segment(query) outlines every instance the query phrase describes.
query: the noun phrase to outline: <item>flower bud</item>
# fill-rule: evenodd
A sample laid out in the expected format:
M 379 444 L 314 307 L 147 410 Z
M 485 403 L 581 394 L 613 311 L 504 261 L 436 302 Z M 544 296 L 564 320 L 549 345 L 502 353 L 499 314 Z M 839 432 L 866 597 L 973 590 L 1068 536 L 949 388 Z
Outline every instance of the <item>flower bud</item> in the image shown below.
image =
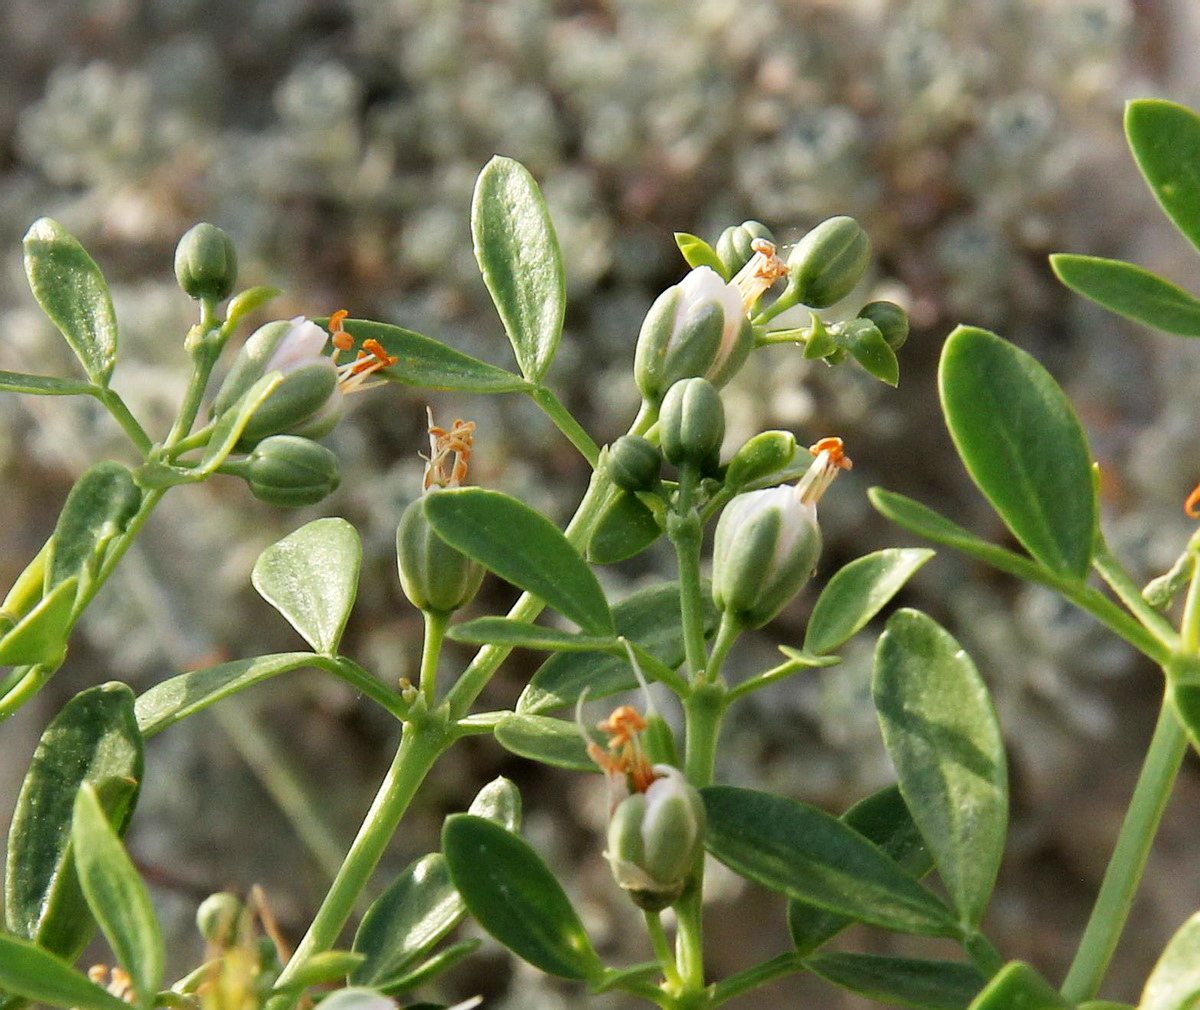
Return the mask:
M 642 436 L 626 435 L 617 439 L 609 448 L 605 465 L 607 474 L 617 486 L 629 492 L 654 491 L 659 487 L 662 459 L 660 451 Z
M 799 302 L 814 308 L 828 307 L 848 295 L 865 273 L 870 259 L 871 245 L 867 234 L 854 219 L 843 215 L 826 220 L 807 233 L 794 247 L 788 259 L 789 287 L 794 288 Z
M 775 245 L 774 236 L 765 225 L 757 221 L 749 220 L 740 225 L 726 228 L 719 237 L 715 247 L 716 253 L 726 271 L 726 276 L 733 277 L 748 263 L 755 253 L 752 243 L 755 238 L 763 238 Z
M 208 298 L 217 301 L 223 300 L 232 292 L 237 276 L 237 255 L 233 242 L 226 232 L 209 223 L 199 223 L 186 232 L 179 241 L 175 253 L 174 268 L 178 283 L 188 296 L 197 300 Z
M 211 895 L 200 904 L 196 914 L 196 926 L 209 945 L 220 948 L 230 947 L 236 942 L 239 922 L 244 906 L 236 896 L 228 892 L 218 892 Z
M 759 433 L 746 442 L 735 454 L 727 466 L 725 484 L 729 489 L 739 489 L 752 482 L 775 473 L 788 465 L 795 456 L 796 444 L 794 435 L 787 431 L 774 430 Z
M 338 388 L 338 370 L 333 360 L 324 353 L 328 336 L 322 328 L 302 316 L 290 320 L 268 323 L 251 335 L 240 350 L 213 403 L 212 414 L 216 417 L 237 407 L 238 402 L 261 377 L 273 371 L 282 372 L 283 380 L 257 409 L 244 429 L 239 448 L 249 448 L 266 436 L 287 431 L 318 437 L 332 428 L 340 415 L 341 394 Z M 322 422 L 302 429 L 310 421 Z
M 893 351 L 897 351 L 906 343 L 909 333 L 909 318 L 907 313 L 901 306 L 889 301 L 873 301 L 864 306 L 857 315 L 874 323 L 888 345 Z
M 657 404 L 667 389 L 679 379 L 696 376 L 706 377 L 717 386 L 723 385 L 742 365 L 753 346 L 753 336 L 739 287 L 724 281 L 714 269 L 702 266 L 691 270 L 681 282 L 662 293 L 651 307 L 642 325 L 635 354 L 634 373 L 639 390 L 648 402 Z
M 659 426 L 660 445 L 667 460 L 677 466 L 693 464 L 703 472 L 713 470 L 717 467 L 725 429 L 723 405 L 714 385 L 704 378 L 690 378 L 680 380 L 671 386 L 663 400 L 660 411 Z
M 246 462 L 244 474 L 253 495 L 270 504 L 286 507 L 296 507 L 316 504 L 335 490 L 340 482 L 337 457 L 332 451 L 306 438 L 293 435 L 276 435 L 264 439 L 256 446 Z
M 798 483 L 746 493 L 735 497 L 720 515 L 714 538 L 712 588 L 714 602 L 721 611 L 730 614 L 745 628 L 754 629 L 766 624 L 795 596 L 812 575 L 822 546 L 815 505 L 840 468 L 848 470 L 850 461 L 843 456 L 840 439 L 824 439 L 812 447 L 816 459 Z
M 433 529 L 424 512 L 423 499 L 419 498 L 411 503 L 403 513 L 397 529 L 397 556 L 400 583 L 406 596 L 419 610 L 439 613 L 450 613 L 464 606 L 472 600 L 479 589 L 484 573 L 483 567 L 442 540 Z
M 606 855 L 617 884 L 627 891 L 638 906 L 648 911 L 661 911 L 679 898 L 702 850 L 705 824 L 704 806 L 698 791 L 688 783 L 681 772 L 672 766 L 660 764 L 653 767 L 655 777 L 646 790 L 629 795 L 618 804 L 609 822 Z

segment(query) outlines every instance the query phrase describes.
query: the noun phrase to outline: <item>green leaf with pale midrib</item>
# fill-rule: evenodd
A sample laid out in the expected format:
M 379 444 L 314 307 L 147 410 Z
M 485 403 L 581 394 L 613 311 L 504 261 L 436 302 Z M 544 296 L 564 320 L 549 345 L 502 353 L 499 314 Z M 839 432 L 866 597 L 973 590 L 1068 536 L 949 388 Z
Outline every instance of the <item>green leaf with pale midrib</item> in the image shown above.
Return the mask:
M 0 986 L 13 993 L 46 1005 L 83 1010 L 128 1010 L 128 1005 L 78 972 L 65 961 L 38 946 L 15 937 L 0 934 Z
M 472 203 L 471 224 L 475 255 L 485 283 L 501 319 L 524 377 L 538 383 L 551 363 L 562 334 L 566 299 L 565 274 L 555 231 L 537 183 L 524 167 L 511 159 L 497 156 L 490 160 L 477 179 Z
M 0 391 L 4 391 L 40 395 L 77 395 L 86 394 L 95 395 L 97 387 L 87 382 L 50 376 L 36 375 L 0 370 Z
M 714 786 L 702 790 L 708 816 L 706 845 L 712 854 L 737 872 L 769 888 L 852 919 L 903 932 L 953 937 L 960 931 L 946 906 L 892 859 L 843 822 L 821 810 L 793 800 L 741 788 Z
M 1125 129 L 1128 142 L 1135 159 L 1152 193 L 1164 211 L 1179 230 L 1196 248 L 1200 248 L 1200 118 L 1196 113 L 1182 105 L 1158 99 L 1144 99 L 1131 102 L 1126 106 Z
M 983 329 L 960 326 L 945 341 L 939 369 L 939 390 L 948 429 L 973 480 L 1017 538 L 1037 561 L 1056 574 L 1084 579 L 1090 566 L 1097 521 L 1098 505 L 1091 472 L 1091 457 L 1083 430 L 1067 398 L 1049 373 L 1025 352 Z
M 436 533 L 452 546 L 471 557 L 507 581 L 537 597 L 579 625 L 586 632 L 600 636 L 611 636 L 614 630 L 613 619 L 596 576 L 558 528 L 538 512 L 506 494 L 479 488 L 454 488 L 425 495 L 424 510 Z
M 600 770 L 588 755 L 585 741 L 574 723 L 539 715 L 513 714 L 501 720 L 494 729 L 495 738 L 505 749 L 517 755 L 549 765 L 578 771 L 591 772 Z
M 1200 300 L 1150 271 L 1122 261 L 1071 254 L 1055 254 L 1050 257 L 1052 268 L 1063 284 L 1109 310 L 1145 325 L 1178 335 L 1195 337 L 1200 335 Z
M 995 883 L 1006 838 L 1008 807 L 1007 778 L 1003 740 L 988 691 L 971 660 L 953 638 L 932 619 L 917 611 L 901 610 L 891 616 L 877 646 L 873 692 L 884 741 L 896 769 L 906 804 L 934 856 L 942 879 L 962 919 L 974 928 L 980 922 Z
M 477 645 L 496 644 L 548 651 L 585 652 L 612 647 L 618 644 L 615 638 L 584 635 L 500 617 L 486 617 L 454 626 L 448 631 L 448 637 L 456 641 Z
M 966 1010 L 986 981 L 976 968 L 965 963 L 884 956 L 870 954 L 837 952 L 812 956 L 805 961 L 805 967 L 834 984 L 882 1003 L 925 1010 Z

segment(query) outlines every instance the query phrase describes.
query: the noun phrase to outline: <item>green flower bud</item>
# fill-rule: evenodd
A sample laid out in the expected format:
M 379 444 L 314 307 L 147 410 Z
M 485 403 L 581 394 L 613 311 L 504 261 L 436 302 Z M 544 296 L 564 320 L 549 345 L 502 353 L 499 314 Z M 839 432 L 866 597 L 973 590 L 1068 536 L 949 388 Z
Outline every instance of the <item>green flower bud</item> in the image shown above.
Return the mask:
M 721 514 L 714 537 L 712 588 L 714 602 L 721 611 L 730 614 L 745 628 L 755 629 L 769 622 L 795 596 L 812 575 L 822 546 L 815 505 L 840 468 L 848 468 L 849 461 L 842 454 L 840 440 L 826 439 L 813 446 L 817 456 L 807 472 L 795 486 L 786 485 L 737 495 Z
M 681 282 L 662 293 L 651 307 L 642 325 L 635 354 L 634 373 L 639 390 L 649 403 L 658 404 L 667 389 L 679 379 L 701 375 L 720 387 L 740 369 L 753 346 L 752 330 L 744 309 L 741 291 L 736 285 L 725 282 L 715 270 L 702 266 L 691 270 Z
M 433 529 L 424 512 L 422 499 L 416 499 L 403 512 L 397 531 L 397 553 L 399 577 L 404 594 L 419 610 L 439 613 L 449 613 L 461 608 L 471 601 L 479 589 L 484 573 L 483 567 L 442 540 Z
M 223 300 L 232 292 L 237 276 L 237 255 L 233 242 L 226 232 L 209 223 L 199 223 L 186 232 L 179 241 L 175 253 L 174 268 L 179 285 L 189 297 L 197 300 L 208 298 L 217 301 Z
M 788 465 L 795 456 L 796 444 L 794 435 L 789 431 L 774 430 L 759 433 L 746 442 L 731 459 L 726 470 L 725 486 L 731 489 L 739 489 L 752 482 L 775 473 Z
M 337 457 L 332 451 L 306 438 L 293 435 L 275 435 L 260 441 L 244 464 L 244 476 L 254 496 L 270 504 L 286 507 L 296 507 L 316 504 L 335 490 L 340 482 Z
M 630 492 L 653 491 L 659 487 L 662 459 L 660 451 L 642 436 L 626 435 L 617 439 L 609 448 L 605 465 L 607 474 L 617 486 Z
M 609 821 L 606 855 L 616 881 L 639 907 L 649 911 L 660 911 L 675 902 L 683 891 L 702 850 L 705 825 L 704 806 L 698 791 L 688 783 L 680 771 L 669 765 L 660 764 L 652 767 L 656 777 L 644 793 L 634 793 L 620 802 Z
M 660 445 L 664 456 L 674 465 L 695 464 L 702 472 L 714 470 L 718 466 L 720 448 L 724 437 L 725 423 L 723 407 L 719 394 L 712 383 L 702 378 L 681 379 L 671 386 L 663 400 L 660 411 L 659 424 Z
M 282 372 L 283 380 L 253 414 L 242 435 L 238 448 L 250 449 L 262 438 L 281 432 L 290 432 L 318 438 L 333 428 L 342 413 L 338 370 L 332 359 L 324 353 L 328 335 L 321 327 L 301 316 L 291 320 L 268 323 L 251 335 L 239 352 L 213 403 L 212 412 L 214 418 L 237 407 L 238 402 L 261 377 L 273 371 Z
M 733 277 L 747 264 L 754 254 L 752 243 L 755 238 L 762 238 L 776 245 L 774 237 L 765 225 L 757 221 L 749 220 L 738 226 L 732 226 L 725 229 L 717 240 L 715 251 L 723 266 L 728 277 Z
M 843 215 L 826 220 L 807 233 L 794 247 L 788 259 L 789 287 L 795 289 L 799 302 L 814 308 L 822 308 L 832 305 L 849 294 L 865 273 L 870 259 L 871 245 L 867 234 L 854 219 Z
M 864 318 L 874 323 L 888 345 L 894 351 L 898 351 L 907 341 L 909 334 L 909 318 L 907 313 L 901 306 L 889 301 L 873 301 L 864 306 L 858 314 L 858 318 Z
M 196 914 L 196 926 L 209 945 L 220 948 L 231 947 L 236 942 L 240 917 L 243 911 L 243 904 L 236 896 L 228 892 L 218 892 L 211 895 L 200 904 Z

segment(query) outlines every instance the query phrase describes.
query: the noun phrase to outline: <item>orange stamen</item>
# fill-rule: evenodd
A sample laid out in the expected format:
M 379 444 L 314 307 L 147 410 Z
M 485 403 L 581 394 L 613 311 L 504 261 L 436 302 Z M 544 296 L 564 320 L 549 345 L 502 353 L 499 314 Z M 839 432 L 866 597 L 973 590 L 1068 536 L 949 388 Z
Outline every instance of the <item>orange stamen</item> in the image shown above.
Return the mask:
M 808 448 L 812 455 L 816 456 L 823 452 L 827 453 L 830 464 L 847 471 L 852 469 L 852 461 L 844 454 L 844 444 L 842 439 L 838 437 L 824 437 Z
M 1192 518 L 1200 518 L 1200 509 L 1197 508 L 1200 503 L 1200 484 L 1198 484 L 1188 496 L 1185 501 L 1184 508 L 1187 515 Z
M 343 320 L 349 316 L 348 310 L 343 309 L 335 312 L 329 318 L 329 330 L 336 352 L 343 352 L 349 350 L 353 344 L 353 337 L 343 329 Z M 336 362 L 337 353 L 334 357 Z
M 456 418 L 449 431 L 433 424 L 432 411 L 427 409 L 429 424 L 428 431 L 430 438 L 430 456 L 426 458 L 424 485 L 426 490 L 435 485 L 442 487 L 457 487 L 465 480 L 471 456 L 475 423 Z

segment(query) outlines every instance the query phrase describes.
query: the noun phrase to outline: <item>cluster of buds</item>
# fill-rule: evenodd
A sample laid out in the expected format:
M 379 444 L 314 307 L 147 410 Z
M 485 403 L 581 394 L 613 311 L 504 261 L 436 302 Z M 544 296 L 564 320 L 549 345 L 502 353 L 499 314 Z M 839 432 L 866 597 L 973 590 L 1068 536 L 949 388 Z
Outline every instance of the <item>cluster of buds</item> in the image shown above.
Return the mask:
M 463 607 L 473 599 L 482 581 L 484 570 L 481 565 L 448 544 L 437 535 L 425 514 L 422 496 L 411 502 L 402 514 L 397 530 L 397 557 L 400 582 L 406 597 L 418 608 L 428 613 L 448 614 Z M 474 423 L 458 419 L 447 429 L 435 425 L 431 411 L 427 411 L 431 454 L 425 459 L 424 494 L 435 493 L 441 489 L 459 487 L 466 478 L 473 442 Z
M 849 470 L 853 464 L 844 453 L 841 438 L 824 438 L 810 448 L 815 460 L 795 486 L 786 485 L 739 494 L 723 511 L 717 525 L 714 542 L 712 588 L 715 605 L 745 628 L 756 629 L 771 620 L 799 591 L 813 574 L 822 544 L 816 509 L 817 502 L 840 470 Z
M 648 723 L 632 706 L 621 706 L 596 727 L 609 737 L 605 748 L 588 739 L 588 753 L 607 776 L 610 794 L 610 813 L 605 856 L 615 879 L 637 905 L 648 911 L 660 911 L 679 899 L 693 873 L 703 845 L 705 817 L 702 799 L 677 768 L 667 764 L 650 764 L 642 739 Z

